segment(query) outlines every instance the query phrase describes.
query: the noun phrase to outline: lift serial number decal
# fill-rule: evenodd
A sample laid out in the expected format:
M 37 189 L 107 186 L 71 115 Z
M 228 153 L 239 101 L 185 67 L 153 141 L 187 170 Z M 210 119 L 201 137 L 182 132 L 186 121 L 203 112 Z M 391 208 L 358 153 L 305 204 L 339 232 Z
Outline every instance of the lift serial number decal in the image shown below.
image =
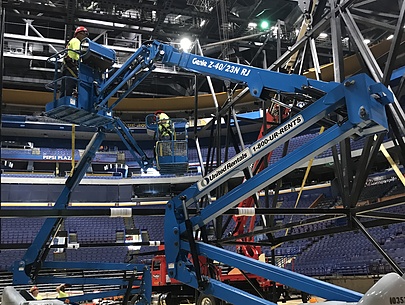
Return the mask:
M 192 60 L 192 64 L 197 66 L 204 67 L 215 70 L 222 71 L 226 73 L 235 74 L 243 76 L 247 76 L 251 73 L 251 69 L 234 65 L 226 63 L 220 62 L 211 61 L 211 60 L 208 61 L 204 59 L 193 58 Z
M 249 158 L 251 157 L 251 153 L 250 153 L 249 149 L 245 149 L 237 155 L 232 158 L 215 170 L 206 176 L 201 180 L 197 183 L 197 186 L 200 191 L 204 189 L 206 187 L 211 184 L 216 180 L 232 171 L 234 169 L 238 167 L 238 165 L 244 162 Z
M 393 296 L 395 297 L 390 297 L 390 304 L 405 304 L 405 296 Z
M 271 132 L 260 140 L 250 147 L 253 156 L 254 155 L 258 153 L 263 149 L 269 145 L 280 137 L 287 133 L 296 128 L 304 122 L 304 117 L 303 119 L 302 115 L 299 115 L 294 118 L 285 124 Z

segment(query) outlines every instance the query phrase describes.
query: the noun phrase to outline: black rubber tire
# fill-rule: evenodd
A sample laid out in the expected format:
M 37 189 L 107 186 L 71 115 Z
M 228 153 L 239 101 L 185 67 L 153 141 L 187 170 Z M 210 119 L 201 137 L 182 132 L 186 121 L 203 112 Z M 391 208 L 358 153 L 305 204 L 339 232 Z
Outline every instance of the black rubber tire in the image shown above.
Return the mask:
M 310 299 L 310 295 L 304 292 L 301 292 L 301 299 L 303 303 L 308 303 L 309 299 Z
M 139 298 L 139 296 L 140 295 L 136 294 L 132 296 L 129 302 L 129 305 L 135 305 Z
M 219 300 L 213 296 L 209 295 L 207 295 L 200 293 L 202 294 L 199 294 L 196 304 L 197 305 L 217 305 L 219 304 Z

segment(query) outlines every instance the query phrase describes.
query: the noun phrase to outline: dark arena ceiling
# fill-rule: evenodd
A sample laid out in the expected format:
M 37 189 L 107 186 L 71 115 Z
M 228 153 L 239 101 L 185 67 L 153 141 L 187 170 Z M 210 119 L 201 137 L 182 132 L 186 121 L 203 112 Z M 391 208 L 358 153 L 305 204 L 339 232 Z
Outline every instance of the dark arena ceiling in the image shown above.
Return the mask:
M 357 59 L 359 51 L 354 42 L 353 32 L 358 31 L 367 42 L 368 46 L 377 50 L 376 58 L 384 65 L 390 44 L 386 39 L 395 34 L 402 0 L 385 1 L 381 0 L 353 1 L 343 1 L 336 7 L 341 11 L 347 11 L 348 16 L 354 20 L 355 28 L 351 28 L 342 22 L 339 30 L 341 34 L 337 44 L 333 44 L 334 27 L 331 22 L 331 4 L 337 1 L 269 0 L 157 0 L 65 1 L 2 0 L 3 19 L 2 34 L 2 63 L 4 67 L 2 78 L 2 112 L 8 114 L 38 114 L 42 112 L 45 104 L 52 99 L 51 93 L 44 88 L 54 77 L 53 69 L 46 59 L 57 52 L 62 51 L 73 33 L 76 26 L 82 25 L 88 28 L 92 40 L 110 47 L 116 51 L 119 66 L 142 44 L 154 39 L 179 47 L 180 40 L 187 36 L 196 46 L 189 52 L 199 52 L 197 46 L 201 46 L 201 51 L 205 56 L 223 59 L 257 67 L 275 69 L 274 63 L 303 37 L 299 32 L 306 30 L 315 42 L 317 60 L 321 67 L 328 65 L 322 72 L 323 80 L 333 80 L 333 70 L 330 65 L 334 60 L 334 49 L 339 51 L 342 58 L 357 58 L 354 65 L 351 61 L 346 70 L 346 75 L 364 70 L 364 63 Z M 156 70 L 140 85 L 131 94 L 117 109 L 125 120 L 137 120 L 146 113 L 161 108 L 176 116 L 188 117 L 194 108 L 194 95 L 197 90 L 201 97 L 199 117 L 209 116 L 214 110 L 210 89 L 205 77 L 199 75 L 196 91 L 193 73 L 177 69 L 158 66 Z M 288 69 L 286 64 L 279 64 L 277 68 L 292 73 L 304 73 L 314 66 L 314 57 L 297 55 L 293 68 Z M 250 111 L 258 108 L 260 104 L 247 96 L 236 111 Z M 215 93 L 227 92 L 231 86 L 226 82 L 213 79 Z M 403 49 L 392 65 L 397 67 L 402 65 Z M 261 21 L 268 21 L 270 27 L 265 30 L 260 28 Z M 226 94 L 218 95 L 219 104 L 225 103 Z

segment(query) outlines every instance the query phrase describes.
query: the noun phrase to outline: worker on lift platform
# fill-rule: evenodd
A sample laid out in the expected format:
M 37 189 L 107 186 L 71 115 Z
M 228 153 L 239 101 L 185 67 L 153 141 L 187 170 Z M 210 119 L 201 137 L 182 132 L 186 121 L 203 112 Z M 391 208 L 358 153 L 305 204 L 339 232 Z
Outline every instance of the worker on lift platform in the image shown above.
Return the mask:
M 43 298 L 41 294 L 39 292 L 39 288 L 36 286 L 32 286 L 29 291 L 36 300 L 42 300 Z
M 57 285 L 56 290 L 58 294 L 58 298 L 65 298 L 69 296 L 67 292 L 66 294 L 66 288 L 70 288 L 72 286 L 69 284 L 62 284 L 58 286 Z
M 78 65 L 80 57 L 79 53 L 81 41 L 86 38 L 89 34 L 87 29 L 83 26 L 78 26 L 75 31 L 74 36 L 69 42 L 66 47 L 68 50 L 66 55 L 63 60 L 62 71 L 62 75 L 64 78 L 62 81 L 60 97 L 68 96 L 72 96 L 77 86 L 77 82 L 74 78 L 78 78 Z
M 168 115 L 161 110 L 159 110 L 155 112 L 156 121 L 158 125 L 158 133 L 157 140 L 160 140 L 169 139 L 172 137 L 173 133 L 172 123 Z

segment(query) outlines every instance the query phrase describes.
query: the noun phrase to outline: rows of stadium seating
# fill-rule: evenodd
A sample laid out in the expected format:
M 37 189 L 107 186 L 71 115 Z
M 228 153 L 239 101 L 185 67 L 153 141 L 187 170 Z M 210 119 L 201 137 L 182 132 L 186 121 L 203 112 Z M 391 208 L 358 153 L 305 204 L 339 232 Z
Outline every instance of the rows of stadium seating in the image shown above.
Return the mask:
M 382 257 L 365 236 L 360 232 L 348 232 L 290 242 L 282 245 L 275 250 L 278 257 L 294 257 L 294 263 L 285 266 L 311 276 L 339 274 L 363 274 L 378 273 L 390 268 L 387 264 L 383 262 Z M 122 218 L 99 217 L 95 218 L 89 217 L 66 218 L 64 225 L 67 232 L 76 234 L 78 243 L 88 243 L 101 244 L 107 242 L 116 242 L 117 232 L 125 232 L 125 226 Z M 8 244 L 28 244 L 32 242 L 43 223 L 44 219 L 28 218 L 7 219 L 1 219 L 1 243 Z M 368 231 L 397 263 L 405 268 L 405 225 L 400 223 L 381 228 L 373 228 Z M 126 247 L 110 247 L 97 249 L 89 248 L 70 249 L 66 250 L 66 260 L 85 261 L 89 259 L 93 261 L 101 261 L 124 262 L 128 251 Z M 149 233 L 149 240 L 158 241 L 163 241 L 164 216 L 144 216 L 134 215 L 133 220 L 133 227 Z M 21 258 L 24 253 L 24 250 L 0 250 L 0 266 L 1 270 L 9 269 L 15 260 Z M 312 231 L 335 226 L 339 220 L 329 220 L 321 223 L 310 224 L 292 229 L 288 234 L 293 234 Z M 297 207 L 307 207 L 320 194 L 315 191 L 305 192 Z M 296 193 L 280 195 L 278 202 L 282 202 L 281 207 L 293 207 L 295 203 Z M 314 216 L 278 216 L 277 221 L 282 222 L 299 221 Z M 385 210 L 389 212 L 405 214 L 405 206 L 397 206 Z M 141 247 L 141 254 L 158 248 Z M 232 221 L 225 234 L 229 234 L 233 228 L 234 222 Z M 264 254 L 270 255 L 270 249 L 263 247 Z M 279 231 L 276 236 L 283 235 L 285 231 Z M 47 259 L 57 259 L 50 254 Z M 139 256 L 138 262 L 146 257 Z M 258 240 L 264 237 L 259 235 Z
M 286 257 L 297 256 L 291 268 L 302 273 L 310 275 L 343 274 L 351 273 L 356 274 L 366 274 L 372 272 L 379 272 L 387 266 L 380 263 L 381 255 L 376 251 L 362 234 L 341 233 L 330 236 L 297 241 L 285 244 L 276 249 L 276 255 Z M 115 242 L 117 231 L 125 231 L 124 222 L 119 218 L 87 218 L 68 218 L 65 222 L 65 230 L 76 233 L 78 242 L 91 243 Z M 31 243 L 43 223 L 43 219 L 28 219 L 1 219 L 1 242 L 5 244 L 26 243 Z M 405 228 L 398 225 L 392 225 L 383 231 L 379 228 L 372 232 L 376 237 L 378 241 L 398 263 L 404 265 L 405 249 L 404 242 Z M 112 248 L 95 250 L 83 248 L 66 250 L 67 255 L 66 259 L 81 261 L 90 259 L 98 261 L 124 261 L 127 251 L 126 247 L 117 247 L 117 251 Z M 397 181 L 365 187 L 359 199 L 373 202 L 383 195 L 404 194 L 405 188 Z M 148 231 L 150 240 L 163 240 L 163 216 L 133 216 L 135 228 Z M 342 224 L 340 220 L 331 220 L 320 223 L 304 225 L 290 230 L 289 234 L 293 234 L 313 231 Z M 0 270 L 9 269 L 12 263 L 24 254 L 24 250 L 1 250 L 0 257 Z M 305 134 L 290 140 L 289 153 L 317 135 Z M 117 151 L 97 153 L 95 162 L 106 163 L 117 161 Z M 280 195 L 278 200 L 281 208 L 291 208 L 295 206 L 296 194 Z M 307 207 L 319 196 L 319 192 L 305 192 L 297 207 Z M 70 150 L 41 148 L 43 155 L 58 155 L 68 157 L 72 154 Z M 301 216 L 290 216 L 276 215 L 275 220 L 283 223 L 300 221 L 308 218 Z M 281 158 L 282 146 L 273 151 L 271 163 L 275 162 Z M 32 149 L 6 149 L 11 154 L 21 153 L 32 154 Z M 326 199 L 319 205 L 328 208 L 337 204 L 335 199 Z M 198 162 L 197 151 L 190 148 L 189 153 L 190 162 Z M 352 141 L 352 149 L 358 149 L 362 147 L 364 140 Z M 402 207 L 395 207 L 388 210 L 392 213 L 404 213 Z M 124 151 L 126 161 L 134 161 L 133 157 L 128 151 Z M 331 156 L 330 149 L 317 157 L 324 157 Z M 142 247 L 141 252 L 148 252 L 157 248 Z M 226 230 L 226 234 L 232 231 L 233 221 Z M 208 148 L 202 148 L 202 155 L 207 156 Z M 230 149 L 229 158 L 236 154 L 234 149 Z M 278 231 L 275 236 L 280 236 L 286 232 Z M 54 259 L 51 252 L 47 259 Z M 263 248 L 264 252 L 269 254 L 269 249 Z M 146 154 L 154 155 L 150 149 Z M 110 176 L 115 179 L 123 176 Z M 348 243 L 351 248 L 343 246 Z M 329 192 L 325 197 L 331 197 Z M 74 153 L 79 156 L 78 150 Z
M 123 220 L 119 218 L 103 217 L 82 217 L 78 218 L 67 218 L 64 223 L 65 223 L 65 230 L 69 233 L 76 233 L 77 237 L 77 242 L 90 243 L 110 243 L 116 241 L 116 233 L 119 231 L 124 231 Z
M 14 159 L 18 156 L 17 159 L 42 161 L 49 157 L 54 157 L 60 160 L 69 160 L 71 157 L 71 149 L 51 148 L 15 149 L 13 148 L 2 148 L 2 158 L 7 160 L 7 158 Z M 113 150 L 115 151 L 97 152 L 92 162 L 95 164 L 99 163 L 104 164 L 117 163 L 119 150 Z M 289 145 L 288 152 L 291 152 L 316 136 L 316 134 L 303 134 L 305 135 L 298 136 L 290 140 Z M 2 170 L 2 175 L 15 177 L 16 176 L 26 175 L 28 177 L 39 177 L 41 178 L 54 177 L 55 173 L 51 174 L 37 173 L 28 171 L 24 172 L 6 171 Z M 127 150 L 121 151 L 124 153 L 125 161 L 126 162 L 136 169 L 139 168 L 139 164 L 134 163 L 135 159 L 131 153 Z M 272 164 L 278 161 L 282 156 L 283 147 L 281 146 L 274 150 L 270 162 Z M 199 162 L 197 150 L 194 148 L 189 148 L 189 163 L 197 163 Z M 360 149 L 364 146 L 364 139 L 356 141 L 351 140 L 353 150 Z M 315 158 L 324 158 L 332 155 L 331 149 L 328 149 Z M 120 175 L 112 176 L 107 169 L 105 177 L 115 179 L 125 177 L 125 175 L 119 176 Z M 235 155 L 235 149 L 232 147 L 227 150 L 228 159 Z M 83 151 L 75 149 L 75 160 L 79 159 Z M 201 152 L 202 156 L 207 156 L 208 152 L 208 148 L 202 148 Z M 145 149 L 145 153 L 149 156 L 153 156 L 153 151 L 149 149 Z M 221 154 L 223 159 L 221 162 L 224 162 L 225 158 L 225 150 L 223 147 Z M 52 161 L 56 162 L 56 159 Z
M 319 241 L 316 246 L 309 247 L 289 245 L 276 249 L 276 256 L 296 257 L 293 269 L 298 272 L 309 275 L 316 275 L 349 274 L 354 275 L 371 274 L 378 272 L 382 273 L 381 268 L 376 270 L 371 269 L 376 265 L 381 265 L 383 260 L 381 256 L 374 250 L 367 248 L 363 248 L 361 244 L 356 244 L 357 240 L 353 239 L 348 239 L 346 235 L 334 234 L 333 243 L 352 243 L 351 247 L 359 249 L 360 253 L 356 253 L 351 260 L 347 260 L 351 254 L 350 249 L 343 247 L 337 249 L 332 247 L 323 252 L 318 250 L 328 246 L 328 242 Z M 113 252 L 112 247 L 96 247 L 92 248 L 66 249 L 66 261 L 86 261 L 117 262 L 125 262 L 125 258 L 128 250 L 124 247 L 114 247 L 118 250 Z M 8 270 L 11 266 L 13 262 L 22 257 L 24 250 L 1 250 L 0 270 Z M 400 266 L 405 267 L 405 262 L 404 257 L 405 251 L 403 239 L 398 238 L 398 240 L 390 245 L 397 248 L 386 248 L 387 252 Z M 155 251 L 157 247 L 142 247 L 141 252 Z M 364 266 L 364 269 L 351 269 L 354 266 Z M 140 257 L 139 261 L 151 257 L 149 256 Z M 47 260 L 53 260 L 51 253 Z M 340 252 L 335 251 L 340 249 Z M 305 249 L 301 251 L 298 249 Z M 116 255 L 120 253 L 121 256 Z
M 297 257 L 294 265 L 297 272 L 309 275 L 325 275 L 340 274 L 345 275 L 368 274 L 377 272 L 383 273 L 381 269 L 373 270 L 374 266 L 381 265 L 386 269 L 388 264 L 384 262 L 381 255 L 376 250 L 364 234 L 359 233 L 347 232 L 324 237 L 315 242 L 308 248 L 301 252 Z M 405 267 L 405 262 L 404 258 L 405 254 L 405 227 L 401 224 L 394 224 L 385 229 L 377 228 L 370 229 L 369 233 L 379 242 L 381 246 L 393 260 L 403 268 Z
M 16 243 L 31 243 L 37 234 L 41 227 L 44 222 L 44 218 L 5 218 L 1 220 L 1 243 L 5 243 L 9 244 Z

